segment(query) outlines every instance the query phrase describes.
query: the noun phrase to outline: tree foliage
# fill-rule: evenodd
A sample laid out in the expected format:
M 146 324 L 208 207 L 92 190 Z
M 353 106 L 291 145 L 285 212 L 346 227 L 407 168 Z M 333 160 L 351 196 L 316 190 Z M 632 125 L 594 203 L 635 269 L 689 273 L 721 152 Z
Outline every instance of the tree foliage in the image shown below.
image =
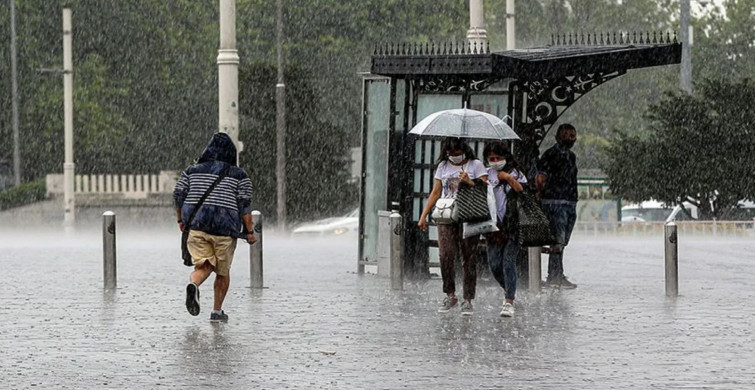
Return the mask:
M 653 199 L 671 204 L 678 204 L 689 199 L 697 203 L 704 217 L 720 217 L 722 213 L 743 199 L 755 199 L 755 140 L 754 136 L 755 114 L 749 107 L 755 99 L 755 84 L 747 79 L 740 82 L 708 81 L 699 83 L 699 92 L 693 95 L 680 93 L 669 94 L 659 103 L 650 107 L 647 119 L 650 124 L 651 131 L 648 137 L 624 131 L 618 133 L 618 139 L 607 147 L 603 169 L 608 175 L 612 192 L 631 201 L 641 201 Z
M 63 124 L 62 79 L 59 74 L 39 73 L 38 68 L 59 68 L 62 64 L 61 6 L 69 5 L 73 9 L 75 157 L 77 172 L 88 174 L 109 173 L 152 173 L 166 169 L 180 170 L 198 155 L 213 132 L 217 131 L 217 84 L 218 8 L 217 1 L 170 0 L 16 0 L 20 104 L 21 161 L 24 181 L 63 170 Z M 296 146 L 297 156 L 290 156 L 289 164 L 293 170 L 299 156 L 318 156 L 323 149 L 334 156 L 327 164 L 341 162 L 340 171 L 345 170 L 348 146 L 359 146 L 361 117 L 361 72 L 368 71 L 373 47 L 380 43 L 464 41 L 469 22 L 467 1 L 331 0 L 286 0 L 284 9 L 285 41 L 291 127 L 312 120 L 306 131 L 314 141 Z M 678 0 L 530 0 L 517 2 L 517 47 L 547 46 L 555 33 L 678 30 Z M 641 134 L 649 131 L 641 112 L 660 99 L 663 91 L 678 88 L 678 66 L 633 71 L 587 94 L 561 117 L 579 127 L 581 139 L 591 141 L 577 146 L 581 169 L 597 166 L 592 154 L 608 141 L 614 129 Z M 257 143 L 269 142 L 275 119 L 270 88 L 274 86 L 276 42 L 275 2 L 264 0 L 237 0 L 237 42 L 242 68 L 240 108 L 242 112 L 241 136 L 251 152 Z M 693 57 L 696 78 L 734 68 L 739 78 L 753 74 L 751 0 L 733 0 L 694 21 L 697 31 Z M 266 148 L 263 154 L 241 155 L 255 169 L 261 168 L 259 194 L 273 207 L 274 148 Z M 492 51 L 505 50 L 505 7 L 501 1 L 485 0 L 485 14 Z M 10 93 L 0 93 L 0 139 L 0 175 L 9 168 L 12 158 Z M 10 90 L 9 15 L 5 3 L 0 9 L 0 89 Z M 307 206 L 341 195 L 324 195 L 316 201 L 299 201 L 298 182 L 288 182 L 289 208 L 294 215 L 321 214 L 331 205 L 304 211 Z M 338 180 L 308 194 L 326 192 L 345 193 Z M 354 204 L 336 204 L 344 212 Z M 248 76 L 264 70 L 269 75 Z M 310 152 L 312 143 L 322 147 Z

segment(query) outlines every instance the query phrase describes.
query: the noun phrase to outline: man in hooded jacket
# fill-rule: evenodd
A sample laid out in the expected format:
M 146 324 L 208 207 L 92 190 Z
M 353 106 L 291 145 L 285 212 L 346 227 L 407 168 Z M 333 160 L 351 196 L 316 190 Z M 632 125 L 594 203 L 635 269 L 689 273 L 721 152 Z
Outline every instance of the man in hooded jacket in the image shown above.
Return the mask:
M 228 317 L 221 308 L 230 284 L 230 277 L 229 273 L 236 245 L 237 236 L 245 238 L 250 245 L 256 242 L 251 213 L 251 182 L 246 172 L 236 165 L 237 155 L 235 145 L 226 133 L 216 133 L 211 139 L 198 161 L 183 172 L 177 182 L 173 193 L 179 230 L 190 229 L 187 244 L 195 268 L 190 276 L 190 282 L 186 288 L 186 308 L 190 314 L 196 316 L 200 313 L 199 296 L 199 287 L 213 272 L 215 273 L 213 310 L 210 316 L 211 322 L 226 322 Z M 222 178 L 207 196 L 188 225 L 184 223 L 194 211 L 200 199 L 220 176 Z M 243 225 L 245 232 L 240 234 Z

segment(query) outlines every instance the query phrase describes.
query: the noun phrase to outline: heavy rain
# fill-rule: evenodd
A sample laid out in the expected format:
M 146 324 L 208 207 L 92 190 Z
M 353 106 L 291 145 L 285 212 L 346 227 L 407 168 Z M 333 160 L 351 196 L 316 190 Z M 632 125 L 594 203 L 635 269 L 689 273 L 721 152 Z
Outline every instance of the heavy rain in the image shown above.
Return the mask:
M 0 3 L 0 260 L 5 273 L 0 289 L 0 388 L 194 388 L 214 386 L 233 389 L 614 388 L 754 389 L 755 383 L 753 326 L 755 227 L 755 112 L 755 3 L 748 0 L 637 0 L 301 1 L 8 0 Z M 444 111 L 482 113 L 507 135 L 488 135 L 463 122 L 459 139 L 441 135 L 424 136 L 415 125 Z M 236 248 L 229 276 L 222 275 L 220 244 L 210 240 L 211 255 L 201 254 L 197 236 L 188 236 L 191 267 L 182 265 L 181 228 L 220 238 L 218 220 L 232 215 Z M 460 207 L 466 177 L 489 192 L 483 223 L 456 213 L 448 223 L 435 213 L 439 198 Z M 232 166 L 207 150 L 217 132 L 227 133 L 237 151 L 237 168 L 202 172 L 211 165 Z M 530 239 L 525 199 L 537 201 L 548 238 Z M 507 185 L 504 200 L 518 214 L 514 223 L 496 204 L 497 179 Z M 449 185 L 443 171 L 451 164 L 462 168 Z M 557 213 L 569 206 L 575 220 L 564 225 Z M 486 224 L 501 232 L 461 233 Z M 509 258 L 510 243 L 538 242 L 515 247 Z M 560 187 L 548 189 L 565 171 Z M 503 258 L 490 255 L 499 244 Z M 206 267 L 214 275 L 197 279 Z

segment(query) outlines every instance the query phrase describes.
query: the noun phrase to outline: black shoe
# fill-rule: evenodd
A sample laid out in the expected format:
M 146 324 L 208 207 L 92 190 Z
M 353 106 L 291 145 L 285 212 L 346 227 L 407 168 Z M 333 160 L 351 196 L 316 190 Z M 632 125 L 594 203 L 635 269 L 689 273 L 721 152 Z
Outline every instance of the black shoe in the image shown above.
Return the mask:
M 187 310 L 191 315 L 196 316 L 200 313 L 199 296 L 199 291 L 197 286 L 193 283 L 189 283 L 186 288 L 186 306 Z
M 220 314 L 212 313 L 211 312 L 210 318 L 210 322 L 214 322 L 216 323 L 221 322 L 225 322 L 224 323 L 228 321 L 228 315 L 224 313 L 225 312 L 221 310 Z
M 571 282 L 564 276 L 564 277 L 554 279 L 546 281 L 546 286 L 549 287 L 559 289 L 575 289 L 578 285 Z

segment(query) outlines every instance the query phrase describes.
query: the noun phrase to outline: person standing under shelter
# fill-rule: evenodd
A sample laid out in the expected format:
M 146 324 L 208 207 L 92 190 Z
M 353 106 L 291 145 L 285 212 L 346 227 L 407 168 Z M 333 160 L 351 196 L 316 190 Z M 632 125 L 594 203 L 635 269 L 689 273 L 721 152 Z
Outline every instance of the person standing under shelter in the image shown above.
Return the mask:
M 472 301 L 475 297 L 477 275 L 476 247 L 480 240 L 479 234 L 463 239 L 462 223 L 458 222 L 437 225 L 438 235 L 439 259 L 443 284 L 443 291 L 446 295 L 438 312 L 447 313 L 457 304 L 455 277 L 455 254 L 459 251 L 462 258 L 463 300 L 461 307 L 461 315 L 470 317 L 473 313 Z M 443 141 L 439 158 L 434 177 L 434 184 L 426 204 L 419 219 L 418 226 L 421 231 L 427 230 L 427 219 L 439 198 L 455 200 L 459 187 L 462 182 L 469 186 L 480 185 L 487 185 L 487 172 L 482 162 L 477 159 L 471 147 L 460 138 L 450 137 Z M 475 179 L 480 179 L 476 185 Z
M 226 133 L 216 133 L 211 139 L 198 161 L 186 169 L 181 175 L 174 188 L 174 199 L 179 230 L 190 229 L 187 245 L 194 267 L 189 283 L 186 288 L 186 308 L 191 315 L 196 316 L 200 313 L 199 294 L 199 287 L 214 271 L 216 275 L 214 283 L 214 305 L 209 319 L 213 322 L 227 322 L 228 317 L 221 308 L 230 285 L 230 270 L 236 246 L 236 239 L 240 234 L 243 223 L 246 233 L 244 237 L 250 245 L 258 240 L 254 235 L 251 211 L 251 182 L 246 172 L 236 164 L 237 158 L 236 146 Z M 207 192 L 204 202 L 197 208 L 197 204 Z M 195 213 L 190 222 L 191 213 Z
M 568 245 L 572 231 L 576 222 L 576 207 L 578 199 L 577 178 L 578 171 L 576 161 L 576 156 L 571 150 L 577 139 L 575 127 L 570 124 L 562 124 L 558 128 L 555 136 L 557 143 L 543 153 L 537 164 L 538 172 L 536 176 L 537 195 L 541 202 L 542 208 L 548 218 L 557 243 L 550 247 L 548 270 L 546 285 L 568 289 L 577 288 L 576 284 L 570 282 L 564 274 L 563 259 L 563 250 Z

